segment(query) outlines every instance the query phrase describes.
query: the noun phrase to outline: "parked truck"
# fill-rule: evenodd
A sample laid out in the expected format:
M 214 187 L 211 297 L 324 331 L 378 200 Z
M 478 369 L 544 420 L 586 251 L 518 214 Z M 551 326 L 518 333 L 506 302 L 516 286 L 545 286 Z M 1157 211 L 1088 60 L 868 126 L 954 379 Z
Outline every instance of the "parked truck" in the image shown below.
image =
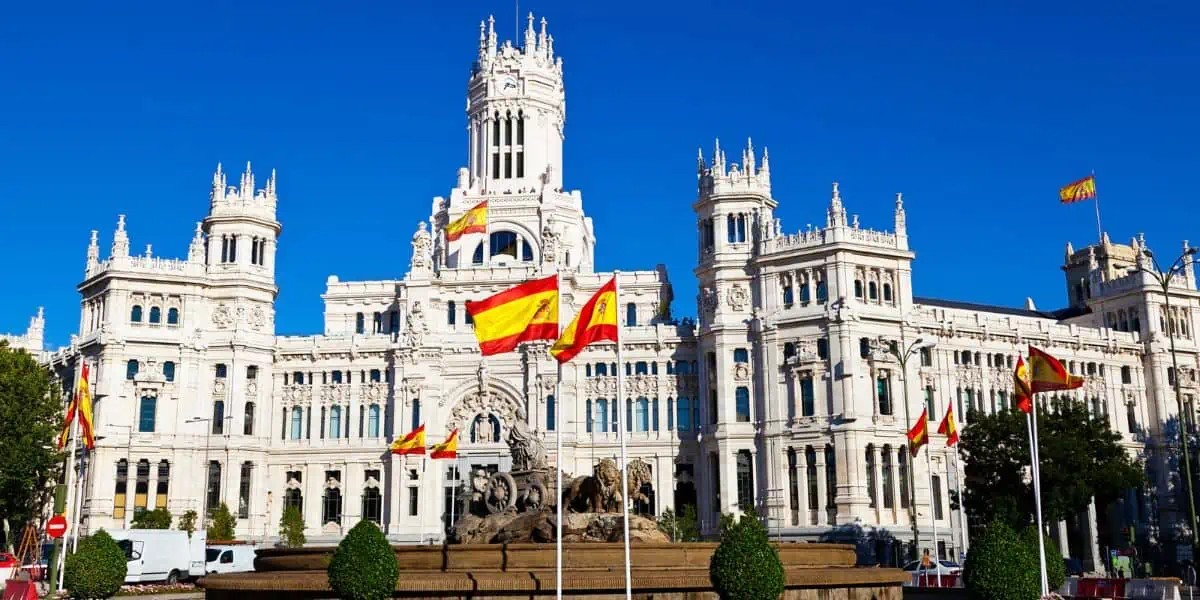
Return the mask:
M 125 530 L 109 530 L 109 534 L 125 552 L 127 563 L 126 583 L 163 582 L 171 584 L 205 575 L 206 541 L 204 532 L 195 532 L 189 537 L 187 531 L 154 529 L 129 529 Z

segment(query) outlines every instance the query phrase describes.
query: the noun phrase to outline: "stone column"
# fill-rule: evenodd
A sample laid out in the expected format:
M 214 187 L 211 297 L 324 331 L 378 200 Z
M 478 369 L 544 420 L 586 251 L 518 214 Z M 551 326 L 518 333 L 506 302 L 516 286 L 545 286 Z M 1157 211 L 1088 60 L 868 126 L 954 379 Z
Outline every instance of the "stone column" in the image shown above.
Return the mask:
M 303 484 L 304 488 L 304 504 L 303 509 L 307 535 L 314 535 L 322 529 L 322 508 L 325 482 L 323 465 L 315 464 L 307 464 L 304 469 L 305 480 Z
M 809 515 L 810 509 L 808 502 L 807 467 L 807 457 L 803 447 L 796 448 L 796 464 L 794 468 L 796 476 L 798 499 L 799 524 L 806 526 L 810 524 L 811 520 Z
M 815 456 L 816 468 L 817 494 L 817 505 L 815 508 L 817 512 L 817 525 L 825 525 L 829 524 L 827 505 L 828 492 L 825 471 L 825 460 L 823 448 L 816 448 Z
M 1087 509 L 1087 543 L 1088 545 L 1086 557 L 1088 563 L 1084 567 L 1093 572 L 1103 570 L 1098 541 L 1097 509 L 1095 499 L 1092 497 Z
M 876 520 L 876 524 L 883 524 L 885 514 L 884 501 L 884 491 L 882 483 L 882 447 L 876 444 L 872 448 L 872 461 L 874 464 L 874 470 L 869 475 L 868 485 L 872 486 L 875 492 L 876 503 L 875 501 L 874 515 Z
M 1056 527 L 1057 539 L 1056 540 L 1063 558 L 1068 558 L 1070 554 L 1067 522 L 1064 520 L 1058 522 Z
M 400 456 L 393 454 L 389 454 L 388 462 L 384 465 L 386 470 L 381 474 L 385 479 L 384 491 L 386 494 L 385 499 L 385 507 L 386 531 L 390 534 L 399 534 L 400 508 L 400 494 L 402 479 L 402 472 L 400 466 Z

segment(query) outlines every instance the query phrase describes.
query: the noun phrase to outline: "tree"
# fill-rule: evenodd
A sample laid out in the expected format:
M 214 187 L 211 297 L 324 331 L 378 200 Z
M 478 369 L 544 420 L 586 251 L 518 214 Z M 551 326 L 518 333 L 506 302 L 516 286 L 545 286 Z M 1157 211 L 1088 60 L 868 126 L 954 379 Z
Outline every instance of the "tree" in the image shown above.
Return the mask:
M 1029 600 L 1041 597 L 1040 574 L 1036 546 L 1031 547 L 1027 540 L 1020 536 L 1003 521 L 995 521 L 983 529 L 982 535 L 972 540 L 971 548 L 964 566 L 963 576 L 968 592 L 973 600 Z
M 723 533 L 722 538 L 710 561 L 710 578 L 714 588 L 722 600 L 775 600 L 783 593 L 785 585 L 785 573 L 777 551 L 770 543 L 766 529 L 753 513 L 748 513 Z
M 700 534 L 696 512 L 694 505 L 686 504 L 677 515 L 670 509 L 665 509 L 657 521 L 659 530 L 665 534 L 674 542 L 691 542 L 700 541 Z
M 305 526 L 303 515 L 299 508 L 295 506 L 287 506 L 284 511 L 280 523 L 280 536 L 283 541 L 284 546 L 291 548 L 298 548 L 304 546 L 306 539 L 304 532 Z
M 0 341 L 0 519 L 7 520 L 11 531 L 20 531 L 22 525 L 40 514 L 41 509 L 49 499 L 63 461 L 63 454 L 55 450 L 57 434 L 61 431 L 64 408 L 59 386 L 54 383 L 48 370 L 40 366 L 27 351 L 9 348 L 6 342 Z
M 1043 520 L 1051 523 L 1067 519 L 1085 509 L 1094 497 L 1099 507 L 1107 505 L 1126 490 L 1140 485 L 1144 478 L 1142 467 L 1120 444 L 1121 436 L 1111 429 L 1105 418 L 1092 418 L 1082 403 L 1063 400 L 1054 412 L 1038 410 Z M 971 522 L 978 524 L 1002 521 L 1014 529 L 1024 527 L 1031 520 L 1035 510 L 1031 482 L 1026 482 L 1030 459 L 1025 413 L 1013 409 L 988 415 L 973 410 L 969 417 L 970 426 L 964 428 L 960 442 L 966 465 L 964 501 Z
M 180 518 L 177 529 L 188 532 L 189 539 L 196 530 L 196 524 L 198 517 L 197 511 L 191 510 L 187 510 Z
M 147 529 L 169 529 L 172 520 L 172 516 L 164 507 L 149 511 L 143 511 L 135 515 L 132 523 L 134 528 Z
M 67 556 L 65 563 L 64 586 L 69 592 L 71 598 L 88 599 L 113 597 L 124 583 L 127 572 L 126 555 L 108 533 L 102 529 L 95 534 L 79 541 L 77 551 Z
M 236 517 L 231 513 L 226 503 L 222 502 L 217 509 L 212 512 L 211 523 L 207 530 L 207 539 L 210 543 L 215 540 L 224 541 L 233 540 L 235 536 Z
M 330 586 L 339 597 L 348 600 L 380 600 L 393 597 L 399 573 L 398 563 L 394 551 L 377 525 L 367 520 L 363 520 L 354 526 L 336 548 L 328 566 L 327 574 Z
M 1046 557 L 1046 569 L 1049 590 L 1058 590 L 1066 580 L 1066 566 L 1058 547 L 1051 537 L 1043 533 L 1044 552 Z M 1021 532 L 1021 537 L 1036 560 L 1038 554 L 1037 526 L 1029 525 Z

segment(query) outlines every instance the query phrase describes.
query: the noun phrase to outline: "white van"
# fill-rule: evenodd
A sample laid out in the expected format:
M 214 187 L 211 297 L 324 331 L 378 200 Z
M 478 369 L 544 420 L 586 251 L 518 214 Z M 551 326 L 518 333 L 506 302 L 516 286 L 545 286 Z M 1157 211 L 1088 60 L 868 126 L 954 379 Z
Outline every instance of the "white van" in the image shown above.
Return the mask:
M 190 538 L 186 531 L 155 529 L 108 530 L 109 534 L 125 552 L 127 563 L 126 583 L 153 582 L 163 581 L 171 583 L 204 575 L 206 541 L 204 532 L 194 532 Z
M 205 569 L 207 574 L 220 573 L 229 573 L 250 572 L 254 571 L 254 563 L 257 547 L 252 545 L 210 545 L 206 551 L 206 565 Z

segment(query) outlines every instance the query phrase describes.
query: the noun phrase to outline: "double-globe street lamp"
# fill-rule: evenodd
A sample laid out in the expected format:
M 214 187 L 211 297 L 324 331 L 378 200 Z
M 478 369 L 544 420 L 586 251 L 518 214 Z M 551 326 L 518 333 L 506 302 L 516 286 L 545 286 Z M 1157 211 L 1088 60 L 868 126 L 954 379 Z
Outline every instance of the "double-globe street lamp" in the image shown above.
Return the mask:
M 904 340 L 902 323 L 901 328 L 901 340 L 899 344 L 882 336 L 877 339 L 876 346 L 894 357 L 900 363 L 900 373 L 904 410 L 905 428 L 912 427 L 909 404 L 909 387 L 907 382 L 908 372 L 907 362 L 915 353 L 935 347 L 937 340 L 926 340 L 921 337 L 916 338 L 913 342 L 906 344 Z M 908 459 L 908 467 L 906 475 L 909 497 L 908 501 L 910 522 L 912 526 L 913 546 L 917 556 L 920 557 L 919 538 L 919 529 L 916 512 L 915 475 L 915 464 Z M 905 449 L 909 445 L 906 440 Z M 937 549 L 932 549 L 935 554 Z
M 1143 254 L 1151 261 L 1153 268 L 1149 268 L 1139 261 L 1138 266 L 1139 271 L 1148 274 L 1161 288 L 1164 296 L 1166 332 L 1168 337 L 1173 376 L 1173 390 L 1177 404 L 1181 445 L 1183 458 L 1184 474 L 1189 511 L 1193 547 L 1197 545 L 1198 523 L 1193 489 L 1188 442 L 1188 434 L 1184 426 L 1185 407 L 1180 390 L 1181 374 L 1178 367 L 1174 335 L 1175 322 L 1171 313 L 1170 286 L 1176 276 L 1184 273 L 1185 269 L 1197 261 L 1196 256 L 1198 248 L 1189 246 L 1164 272 L 1149 249 L 1143 249 Z

